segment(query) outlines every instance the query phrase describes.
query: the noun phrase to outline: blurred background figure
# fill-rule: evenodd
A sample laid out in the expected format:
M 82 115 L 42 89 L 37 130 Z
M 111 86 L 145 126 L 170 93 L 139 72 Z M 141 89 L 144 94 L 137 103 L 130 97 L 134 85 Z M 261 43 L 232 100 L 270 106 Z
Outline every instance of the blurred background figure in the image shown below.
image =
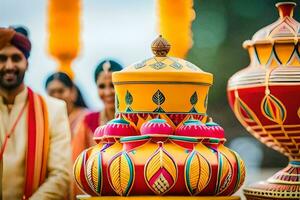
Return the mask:
M 77 156 L 78 148 L 81 150 L 83 149 L 79 146 L 82 146 L 81 142 L 77 139 L 75 139 L 79 136 L 75 134 L 79 131 L 77 130 L 79 126 L 84 119 L 85 115 L 88 113 L 88 109 L 79 89 L 73 82 L 68 75 L 62 72 L 57 72 L 50 75 L 47 79 L 45 85 L 46 90 L 49 96 L 51 96 L 65 101 L 67 106 L 67 110 L 70 124 L 71 132 L 72 152 L 73 162 Z
M 115 112 L 115 93 L 114 86 L 112 82 L 112 72 L 122 70 L 123 67 L 117 62 L 113 60 L 107 60 L 102 61 L 96 68 L 94 74 L 94 80 L 97 86 L 98 95 L 102 102 L 105 107 L 100 111 L 92 112 L 87 115 L 86 116 L 78 131 L 81 136 L 80 142 L 85 144 L 86 148 L 91 146 L 96 143 L 93 140 L 93 133 L 98 126 L 103 125 L 114 118 Z
M 72 160 L 74 162 L 80 152 L 86 148 L 86 144 L 82 140 L 82 134 L 79 134 L 79 130 L 78 130 L 80 126 L 83 122 L 84 118 L 88 112 L 86 104 L 78 87 L 74 83 L 68 75 L 62 72 L 57 72 L 50 75 L 47 79 L 45 84 L 45 88 L 49 96 L 51 96 L 65 101 L 67 106 L 67 110 L 71 131 Z M 72 190 L 71 195 L 72 193 L 72 199 L 76 199 L 76 194 L 80 194 L 79 190 L 74 182 L 72 180 L 71 186 Z

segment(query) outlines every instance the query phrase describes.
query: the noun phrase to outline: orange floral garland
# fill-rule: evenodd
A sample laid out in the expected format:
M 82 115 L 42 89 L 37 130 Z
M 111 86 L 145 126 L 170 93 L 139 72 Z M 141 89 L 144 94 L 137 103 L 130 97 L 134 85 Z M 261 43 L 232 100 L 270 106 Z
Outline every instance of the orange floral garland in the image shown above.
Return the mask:
M 158 0 L 157 3 L 158 25 L 159 33 L 168 40 L 172 47 L 169 55 L 176 57 L 185 58 L 188 51 L 192 46 L 193 42 L 192 37 L 192 29 L 191 31 L 192 22 L 195 17 L 195 13 L 193 9 L 193 0 Z
M 81 0 L 49 0 L 48 11 L 48 19 L 49 41 L 48 47 L 49 49 L 49 53 L 57 59 L 59 63 L 58 71 L 66 72 L 72 79 L 74 75 L 71 66 L 72 61 L 77 57 L 79 51 L 80 45 L 80 20 Z

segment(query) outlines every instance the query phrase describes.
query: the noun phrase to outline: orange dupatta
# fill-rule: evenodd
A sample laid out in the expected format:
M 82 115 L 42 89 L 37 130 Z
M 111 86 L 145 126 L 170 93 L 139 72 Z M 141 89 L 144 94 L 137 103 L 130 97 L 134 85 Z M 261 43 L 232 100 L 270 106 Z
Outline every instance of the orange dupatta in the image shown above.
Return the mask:
M 48 114 L 47 107 L 45 101 L 42 96 L 35 93 L 29 88 L 28 89 L 28 143 L 26 155 L 26 163 L 25 174 L 26 178 L 23 199 L 27 199 L 32 196 L 32 195 L 45 180 L 47 175 L 47 161 L 49 146 L 48 118 Z

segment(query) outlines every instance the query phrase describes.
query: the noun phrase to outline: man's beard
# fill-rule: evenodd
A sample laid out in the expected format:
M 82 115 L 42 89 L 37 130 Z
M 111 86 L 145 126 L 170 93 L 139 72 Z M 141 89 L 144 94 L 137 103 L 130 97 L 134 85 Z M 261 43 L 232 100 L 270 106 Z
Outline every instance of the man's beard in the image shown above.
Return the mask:
M 0 88 L 7 90 L 13 90 L 19 87 L 23 82 L 25 74 L 25 72 L 23 72 L 17 69 L 12 69 L 14 70 L 1 70 L 0 73 Z M 7 76 L 10 76 L 8 79 Z

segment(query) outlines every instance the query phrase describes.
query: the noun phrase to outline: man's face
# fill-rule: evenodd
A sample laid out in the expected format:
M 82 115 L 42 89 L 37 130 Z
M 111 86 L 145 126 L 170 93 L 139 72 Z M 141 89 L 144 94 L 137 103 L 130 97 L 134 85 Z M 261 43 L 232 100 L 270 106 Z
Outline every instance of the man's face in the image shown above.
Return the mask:
M 14 46 L 12 45 L 8 45 L 1 49 L 0 50 L 0 89 L 10 90 L 17 89 L 23 82 L 24 76 L 27 69 L 28 64 L 27 60 L 22 52 Z

